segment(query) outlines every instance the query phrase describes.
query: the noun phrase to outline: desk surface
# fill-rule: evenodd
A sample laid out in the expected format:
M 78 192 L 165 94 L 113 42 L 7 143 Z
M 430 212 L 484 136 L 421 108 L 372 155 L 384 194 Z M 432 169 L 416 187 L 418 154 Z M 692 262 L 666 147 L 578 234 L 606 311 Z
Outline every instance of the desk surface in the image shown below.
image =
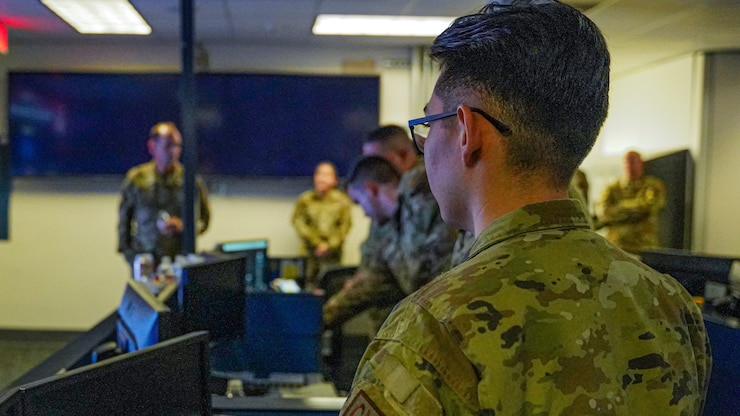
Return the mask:
M 215 413 L 221 413 L 229 411 L 260 410 L 303 411 L 339 411 L 347 398 L 345 397 L 316 397 L 294 398 L 263 396 L 255 396 L 227 398 L 226 396 L 214 395 L 212 398 L 212 407 Z
M 212 407 L 215 414 L 233 411 L 280 411 L 319 412 L 323 411 L 338 412 L 347 398 L 337 396 L 333 384 L 325 381 L 304 386 L 295 388 L 281 388 L 262 396 L 228 397 L 220 395 L 212 395 Z

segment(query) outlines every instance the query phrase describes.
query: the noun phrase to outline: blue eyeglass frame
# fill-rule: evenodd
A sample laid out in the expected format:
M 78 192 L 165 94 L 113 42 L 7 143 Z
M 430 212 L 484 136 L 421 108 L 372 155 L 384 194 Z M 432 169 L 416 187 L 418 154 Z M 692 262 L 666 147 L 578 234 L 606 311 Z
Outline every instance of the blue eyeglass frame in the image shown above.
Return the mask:
M 423 150 L 426 139 L 426 137 L 414 134 L 414 126 L 426 124 L 428 128 L 428 122 L 451 117 L 457 115 L 457 110 L 454 111 L 437 114 L 415 119 L 409 120 L 408 123 L 412 138 L 419 152 L 423 154 Z M 471 107 L 470 110 L 481 115 L 495 127 L 503 136 L 507 136 L 511 135 L 512 131 L 508 126 L 499 120 L 480 109 Z

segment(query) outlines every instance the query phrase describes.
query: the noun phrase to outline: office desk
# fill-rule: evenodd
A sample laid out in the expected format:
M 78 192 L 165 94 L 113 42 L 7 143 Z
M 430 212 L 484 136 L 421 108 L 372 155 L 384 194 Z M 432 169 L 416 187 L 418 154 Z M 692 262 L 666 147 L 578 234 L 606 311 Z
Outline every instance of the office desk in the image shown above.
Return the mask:
M 347 397 L 337 397 L 334 387 L 331 383 L 321 382 L 302 387 L 282 390 L 262 396 L 253 396 L 229 398 L 225 396 L 217 395 L 212 395 L 212 404 L 214 415 L 257 416 L 268 415 L 272 416 L 279 415 L 303 415 L 322 416 L 337 415 Z
M 211 370 L 250 370 L 260 377 L 266 377 L 272 372 L 320 373 L 320 359 L 321 297 L 309 294 L 283 294 L 271 292 L 249 294 L 246 304 L 246 336 L 233 342 L 222 343 L 216 348 L 211 349 Z M 214 413 L 232 415 L 292 414 L 337 415 L 345 399 L 337 396 L 333 385 L 309 381 L 310 385 L 291 389 L 293 391 L 280 391 L 278 395 L 255 396 L 231 399 L 214 394 Z M 59 351 L 12 383 L 8 388 L 32 382 L 54 375 L 61 369 L 70 369 L 89 364 L 92 350 L 102 343 L 116 340 L 116 313 L 114 312 L 89 331 L 81 335 Z M 223 391 L 212 388 L 211 392 Z
M 307 415 L 316 416 L 337 416 L 346 398 L 334 398 L 320 397 L 300 399 L 296 398 L 247 397 L 230 399 L 223 396 L 213 396 L 213 403 L 214 415 L 249 416 Z

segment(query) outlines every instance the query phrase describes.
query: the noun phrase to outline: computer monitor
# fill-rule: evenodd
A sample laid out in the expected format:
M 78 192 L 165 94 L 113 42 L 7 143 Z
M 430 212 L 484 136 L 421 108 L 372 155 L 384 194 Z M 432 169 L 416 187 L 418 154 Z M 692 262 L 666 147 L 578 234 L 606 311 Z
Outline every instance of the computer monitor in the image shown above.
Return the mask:
M 269 278 L 271 281 L 278 278 L 283 279 L 303 280 L 305 277 L 306 257 L 268 257 Z
M 265 378 L 274 373 L 319 373 L 321 369 L 322 305 L 324 297 L 310 293 L 256 292 L 248 295 L 246 310 L 246 334 L 243 346 L 243 366 L 259 378 Z
M 217 255 L 207 255 L 203 262 L 187 265 L 182 268 L 181 281 L 178 290 L 178 302 L 181 314 L 183 332 L 205 330 L 210 332 L 212 340 L 216 341 L 222 339 L 242 336 L 244 332 L 245 286 L 244 278 L 247 259 L 243 254 L 219 254 Z
M 23 412 L 16 416 L 53 416 L 152 415 L 177 416 L 186 415 L 211 415 L 211 396 L 208 386 L 208 379 L 210 372 L 208 357 L 208 334 L 204 332 L 195 332 L 161 342 L 151 347 L 118 356 L 25 385 L 19 387 Z
M 669 274 L 685 287 L 692 296 L 704 296 L 706 282 L 716 282 L 725 285 L 729 284 L 729 277 L 732 264 L 735 259 L 730 257 L 708 255 L 693 253 L 684 250 L 668 249 L 645 251 L 641 253 L 641 261 L 660 272 Z
M 268 246 L 268 240 L 264 239 L 253 239 L 249 240 L 238 240 L 218 243 L 215 248 L 216 253 L 239 254 L 244 256 L 246 261 L 245 282 L 245 286 L 248 291 L 259 291 L 268 290 L 271 279 L 269 272 L 269 267 L 267 254 Z
M 176 311 L 171 310 L 165 303 L 168 299 L 173 298 L 177 288 L 177 284 L 168 284 L 156 296 L 143 284 L 129 279 L 120 304 L 117 310 L 116 337 L 118 346 L 123 352 L 130 352 L 155 345 L 160 342 L 182 334 L 179 317 Z

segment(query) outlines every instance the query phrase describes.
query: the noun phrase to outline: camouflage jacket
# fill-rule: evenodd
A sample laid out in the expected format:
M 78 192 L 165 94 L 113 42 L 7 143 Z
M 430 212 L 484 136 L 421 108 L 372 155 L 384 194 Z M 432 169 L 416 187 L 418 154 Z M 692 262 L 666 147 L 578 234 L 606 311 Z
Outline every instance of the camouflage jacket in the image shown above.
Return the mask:
M 336 189 L 332 189 L 321 199 L 314 190 L 306 191 L 298 197 L 292 217 L 292 223 L 299 236 L 303 241 L 309 254 L 322 242 L 326 242 L 331 250 L 337 253 L 341 253 L 342 245 L 351 225 L 351 215 L 350 211 L 351 201 L 345 193 Z
M 362 407 L 370 414 L 459 415 L 699 415 L 706 389 L 711 361 L 701 313 L 688 293 L 670 276 L 658 273 L 617 248 L 591 230 L 579 204 L 572 200 L 558 200 L 526 206 L 494 221 L 477 237 L 467 261 L 441 276 L 397 305 L 361 359 L 351 393 L 341 414 L 353 414 Z
M 651 176 L 644 176 L 643 178 L 625 183 L 618 181 L 607 187 L 603 192 L 600 203 L 601 214 L 599 218 L 599 225 L 608 227 L 606 237 L 616 245 L 625 250 L 636 254 L 643 250 L 658 247 L 657 226 L 658 214 L 665 204 L 665 190 L 663 182 L 659 179 Z
M 178 165 L 167 175 L 157 175 L 153 161 L 131 168 L 127 173 L 122 187 L 119 208 L 118 237 L 118 251 L 124 254 L 130 263 L 136 253 L 152 253 L 158 258 L 165 255 L 173 256 L 182 252 L 182 236 L 165 236 L 160 234 L 157 223 L 161 211 L 165 211 L 171 216 L 182 217 L 184 207 L 182 187 L 184 180 L 184 171 L 182 165 Z M 210 210 L 205 187 L 198 177 L 196 180 L 199 202 L 196 206 L 196 231 L 200 234 L 207 229 L 210 217 Z
M 453 248 L 459 231 L 447 225 L 442 220 L 439 207 L 430 189 L 423 161 L 404 175 L 399 186 L 399 207 L 394 218 L 390 222 L 390 228 L 387 243 L 383 245 L 381 256 L 390 273 L 407 296 L 412 293 L 441 273 L 450 269 L 450 264 Z
M 358 273 L 358 278 L 367 280 L 361 285 L 355 285 L 350 289 L 341 291 L 328 300 L 324 307 L 324 323 L 329 326 L 341 324 L 343 318 L 350 317 L 372 306 L 383 306 L 390 302 L 394 303 L 423 286 L 440 273 L 449 269 L 453 249 L 458 231 L 442 222 L 438 206 L 430 191 L 423 162 L 404 175 L 399 186 L 399 207 L 394 217 L 383 225 L 372 224 L 368 240 L 362 245 L 362 261 Z M 377 318 L 381 323 L 387 314 L 387 308 L 384 314 L 378 314 Z

